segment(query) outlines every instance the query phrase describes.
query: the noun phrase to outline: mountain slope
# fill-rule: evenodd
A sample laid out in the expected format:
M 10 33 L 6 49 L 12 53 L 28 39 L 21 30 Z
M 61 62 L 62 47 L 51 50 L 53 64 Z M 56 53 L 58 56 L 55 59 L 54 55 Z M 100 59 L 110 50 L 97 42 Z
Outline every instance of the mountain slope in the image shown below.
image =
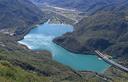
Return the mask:
M 30 26 L 32 26 L 34 24 L 38 23 L 42 20 L 43 22 L 45 19 L 44 17 L 43 19 L 43 14 L 34 4 L 27 0 L 0 0 L 0 31 L 6 33 L 6 34 L 10 34 L 13 35 L 13 34 L 17 35 L 21 35 L 25 33 L 26 32 L 31 29 Z
M 9 62 L 0 60 L 0 81 L 3 82 L 28 82 L 32 81 L 36 82 L 34 81 L 39 82 L 51 82 L 51 80 L 47 77 L 38 75 L 37 73 L 34 73 L 26 71 L 17 66 L 15 66 L 10 63 Z

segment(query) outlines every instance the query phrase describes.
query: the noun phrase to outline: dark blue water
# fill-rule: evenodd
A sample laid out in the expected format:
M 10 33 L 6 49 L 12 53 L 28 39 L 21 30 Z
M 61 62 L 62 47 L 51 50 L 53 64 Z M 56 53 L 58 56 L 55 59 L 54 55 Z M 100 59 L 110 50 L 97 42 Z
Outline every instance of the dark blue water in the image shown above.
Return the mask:
M 105 62 L 99 58 L 95 55 L 78 54 L 72 53 L 59 46 L 52 42 L 52 40 L 56 37 L 60 36 L 65 33 L 67 32 L 71 32 L 73 31 L 73 27 L 69 25 L 59 24 L 52 24 L 44 23 L 46 24 L 39 25 L 38 28 L 35 28 L 32 30 L 25 36 L 23 40 L 19 41 L 19 43 L 23 44 L 29 47 L 30 49 L 35 50 L 47 50 L 51 52 L 52 54 L 53 59 L 59 62 L 72 68 L 76 70 L 83 71 L 85 70 L 98 72 L 102 72 L 107 69 L 110 65 Z

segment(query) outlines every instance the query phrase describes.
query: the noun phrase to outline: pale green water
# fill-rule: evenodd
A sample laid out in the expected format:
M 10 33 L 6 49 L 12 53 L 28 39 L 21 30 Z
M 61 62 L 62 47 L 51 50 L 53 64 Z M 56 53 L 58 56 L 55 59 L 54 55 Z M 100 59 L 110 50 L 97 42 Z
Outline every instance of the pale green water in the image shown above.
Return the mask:
M 78 54 L 72 53 L 59 46 L 52 42 L 52 41 L 55 37 L 60 36 L 66 32 L 70 32 L 73 31 L 73 27 L 69 25 L 59 24 L 50 24 L 46 23 L 44 24 L 43 24 L 34 29 L 30 31 L 30 33 L 25 36 L 23 40 L 19 41 L 19 43 L 24 44 L 30 48 L 30 49 L 35 50 L 47 50 L 51 52 L 52 54 L 53 59 L 65 65 L 67 65 L 72 68 L 76 70 L 83 71 L 85 70 L 98 72 L 102 72 L 107 69 L 110 65 L 105 62 L 104 61 L 99 59 L 98 57 L 94 55 L 90 55 Z

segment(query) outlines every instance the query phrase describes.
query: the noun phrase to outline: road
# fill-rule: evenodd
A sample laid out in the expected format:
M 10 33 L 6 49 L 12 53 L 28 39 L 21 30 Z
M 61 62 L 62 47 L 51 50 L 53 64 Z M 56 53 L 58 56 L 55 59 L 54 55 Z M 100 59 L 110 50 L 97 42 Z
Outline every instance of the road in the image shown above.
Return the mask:
M 128 68 L 125 67 L 115 62 L 107 57 L 107 55 L 105 55 L 99 51 L 97 50 L 94 51 L 98 54 L 99 58 L 100 57 L 105 61 L 108 63 L 109 63 L 114 66 L 128 73 Z

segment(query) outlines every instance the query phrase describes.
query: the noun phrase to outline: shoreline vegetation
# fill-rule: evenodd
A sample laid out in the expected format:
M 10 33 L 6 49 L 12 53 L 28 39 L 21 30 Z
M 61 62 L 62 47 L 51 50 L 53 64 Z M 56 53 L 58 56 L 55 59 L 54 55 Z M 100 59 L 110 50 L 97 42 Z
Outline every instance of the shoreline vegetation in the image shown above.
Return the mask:
M 71 52 L 77 54 L 81 54 L 85 55 L 83 54 L 91 55 L 89 54 L 94 55 L 96 55 L 96 53 L 89 52 L 83 53 L 78 52 L 80 51 L 75 51 L 71 49 L 64 47 L 62 47 L 64 46 L 55 41 L 56 39 L 56 37 L 53 41 L 54 43 L 58 45 Z
M 52 58 L 51 55 L 51 53 L 49 51 L 45 50 L 33 50 L 29 48 L 29 47 L 24 44 L 18 43 L 22 48 L 33 52 L 39 54 L 41 54 L 43 52 L 45 54 L 50 54 L 51 59 Z

